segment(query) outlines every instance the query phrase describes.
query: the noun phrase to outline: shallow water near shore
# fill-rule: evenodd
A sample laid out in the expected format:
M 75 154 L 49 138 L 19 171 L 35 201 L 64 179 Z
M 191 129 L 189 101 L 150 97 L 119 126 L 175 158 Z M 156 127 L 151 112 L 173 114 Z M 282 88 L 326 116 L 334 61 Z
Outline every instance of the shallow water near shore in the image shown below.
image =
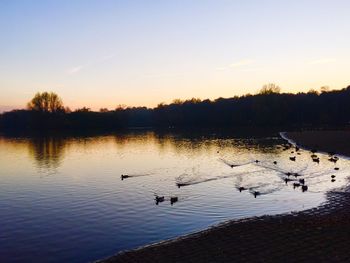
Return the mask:
M 282 146 L 286 142 L 276 133 L 267 134 L 225 133 L 212 132 L 200 133 L 158 133 L 151 130 L 93 136 L 17 137 L 0 136 L 0 262 L 22 262 L 26 260 L 41 262 L 87 262 L 103 258 L 123 250 L 137 247 L 201 230 L 224 221 L 262 215 L 270 215 L 302 210 L 317 206 L 324 201 L 326 192 L 344 185 L 350 168 L 349 161 L 340 158 L 335 164 L 329 161 L 329 156 L 316 153 L 320 159 L 319 163 L 311 161 L 310 152 Z M 292 186 L 304 178 L 307 191 L 303 192 L 300 186 Z M 155 196 L 164 197 L 164 201 L 156 203 Z M 170 197 L 177 197 L 177 201 L 171 204 Z M 128 175 L 121 181 L 121 174 Z M 335 175 L 335 180 L 331 182 L 331 175 Z M 289 159 L 296 156 L 295 162 Z

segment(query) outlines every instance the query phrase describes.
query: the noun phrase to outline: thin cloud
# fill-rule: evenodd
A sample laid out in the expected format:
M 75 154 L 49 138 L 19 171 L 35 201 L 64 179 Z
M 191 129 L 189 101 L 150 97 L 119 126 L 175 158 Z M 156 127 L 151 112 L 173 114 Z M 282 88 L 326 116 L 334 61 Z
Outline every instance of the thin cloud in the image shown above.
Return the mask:
M 71 75 L 76 74 L 82 70 L 85 66 L 84 65 L 80 65 L 75 67 L 74 67 L 68 70 L 68 74 Z
M 249 66 L 254 65 L 256 61 L 251 59 L 244 59 L 236 62 L 223 67 L 218 67 L 214 69 L 217 71 L 228 71 L 229 69 L 236 68 L 241 68 L 241 70 L 246 70 L 250 68 L 246 66 Z
M 234 68 L 246 66 L 250 65 L 255 63 L 255 61 L 250 59 L 243 59 L 245 60 L 241 60 L 236 62 L 229 65 L 229 67 Z
M 71 68 L 67 70 L 67 72 L 69 75 L 73 75 L 78 73 L 82 70 L 88 67 L 94 66 L 102 63 L 112 59 L 117 56 L 115 55 L 117 54 L 108 54 L 110 55 L 106 55 L 94 61 L 90 62 L 86 64 L 76 66 Z
M 315 60 L 309 62 L 309 64 L 313 65 L 322 64 L 327 64 L 335 62 L 336 60 L 332 58 L 324 58 Z

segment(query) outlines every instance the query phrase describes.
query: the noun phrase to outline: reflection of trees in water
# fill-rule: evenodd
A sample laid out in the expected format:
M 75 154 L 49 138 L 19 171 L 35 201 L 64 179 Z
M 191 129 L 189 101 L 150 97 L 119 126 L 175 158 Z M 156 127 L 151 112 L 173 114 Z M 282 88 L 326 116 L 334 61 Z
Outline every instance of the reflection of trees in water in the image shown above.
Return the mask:
M 102 144 L 110 142 L 114 143 L 118 149 L 122 152 L 126 150 L 130 150 L 149 145 L 153 145 L 160 152 L 172 151 L 178 154 L 196 155 L 201 154 L 205 155 L 211 152 L 221 151 L 218 157 L 224 157 L 224 150 L 228 153 L 232 153 L 232 149 L 236 149 L 244 152 L 248 151 L 252 153 L 257 152 L 263 153 L 268 152 L 270 153 L 275 151 L 276 140 L 240 138 L 234 138 L 227 136 L 222 137 L 218 134 L 203 134 L 175 132 L 161 132 L 145 130 L 126 132 L 120 132 L 112 134 L 94 135 L 92 134 L 79 136 L 66 136 L 36 137 L 28 139 L 28 145 L 30 154 L 35 160 L 39 168 L 54 169 L 59 167 L 64 155 L 66 148 L 72 144 L 76 147 L 82 147 L 93 148 L 97 145 L 101 146 Z
M 65 148 L 66 142 L 65 144 L 65 139 L 57 137 L 38 137 L 29 139 L 28 146 L 30 155 L 34 158 L 39 168 L 51 169 L 55 169 L 59 167 L 64 155 Z
M 146 131 L 138 131 L 140 132 L 134 131 L 136 132 L 118 133 L 113 134 L 113 137 L 115 142 L 118 147 L 118 148 L 122 149 L 125 147 L 130 147 L 130 143 L 140 145 L 154 142 L 154 132 Z
M 193 165 L 197 164 L 200 169 L 192 171 L 185 170 L 189 167 L 182 167 L 180 163 L 175 168 L 181 175 L 176 180 L 176 184 L 180 187 L 233 177 L 237 190 L 260 195 L 269 194 L 279 190 L 283 187 L 290 187 L 294 184 L 305 185 L 298 180 L 305 178 L 308 185 L 312 187 L 311 191 L 322 190 L 323 185 L 330 181 L 330 175 L 334 173 L 334 164 L 324 159 L 316 166 L 309 158 L 308 153 L 303 152 L 296 162 L 291 162 L 289 153 L 276 146 L 283 141 L 275 137 L 243 138 L 222 137 L 215 135 L 184 135 L 176 132 L 160 133 L 153 131 L 135 131 L 131 132 L 88 136 L 52 137 L 39 137 L 26 139 L 30 154 L 35 160 L 38 167 L 46 171 L 54 170 L 59 167 L 68 148 L 83 149 L 85 154 L 85 150 L 97 151 L 102 154 L 117 149 L 122 155 L 131 151 L 131 157 L 136 157 L 134 153 L 144 155 L 152 151 L 157 152 L 173 153 L 191 158 L 195 157 Z M 160 172 L 155 170 L 139 171 L 127 175 L 131 177 L 151 175 Z M 222 169 L 220 165 L 234 168 L 231 172 L 216 174 Z M 215 162 L 207 164 L 209 157 Z M 172 170 L 174 167 L 164 167 Z M 184 173 L 180 172 L 182 168 Z
M 185 136 L 173 134 L 154 134 L 154 137 L 160 150 L 164 150 L 167 148 L 169 148 L 177 153 L 181 154 L 186 153 L 201 153 L 206 154 L 209 152 L 228 150 L 236 149 L 237 151 L 241 151 L 245 152 L 249 151 L 252 153 L 276 153 L 277 151 L 276 147 L 275 147 L 279 140 L 274 139 L 270 139 L 262 138 L 258 139 L 236 138 L 222 138 L 214 136 L 200 136 L 202 135 Z
M 130 133 L 118 133 L 114 134 L 114 141 L 119 149 L 123 149 L 126 147 L 130 148 L 134 145 L 138 146 L 148 144 L 154 144 L 160 152 L 170 150 L 180 154 L 199 154 L 197 153 L 207 154 L 212 151 L 231 150 L 234 148 L 245 151 L 264 153 L 273 153 L 277 151 L 276 146 L 279 141 L 274 138 L 257 138 L 253 139 L 249 138 L 232 138 L 227 136 L 223 137 L 217 134 L 207 135 L 193 133 L 171 132 L 139 131 L 135 131 Z

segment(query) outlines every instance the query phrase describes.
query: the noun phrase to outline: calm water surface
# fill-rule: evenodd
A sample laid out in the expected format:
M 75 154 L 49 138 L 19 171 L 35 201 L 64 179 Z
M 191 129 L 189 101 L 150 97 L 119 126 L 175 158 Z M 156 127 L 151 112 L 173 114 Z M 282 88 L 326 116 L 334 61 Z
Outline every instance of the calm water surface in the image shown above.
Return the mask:
M 328 156 L 319 154 L 320 164 L 312 162 L 309 152 L 301 150 L 297 153 L 291 153 L 294 149 L 285 150 L 280 146 L 285 142 L 276 134 L 265 136 L 209 133 L 196 135 L 188 133 L 158 133 L 146 131 L 99 136 L 10 138 L 0 135 L 0 262 L 34 261 L 39 262 L 86 262 L 104 258 L 122 250 L 129 249 L 200 230 L 227 220 L 267 214 L 275 214 L 301 210 L 317 206 L 325 200 L 324 193 L 328 190 L 344 185 L 350 167 L 347 160 L 340 159 L 336 165 L 328 161 Z M 306 181 L 309 190 L 303 193 L 299 187 L 294 189 L 292 181 L 285 184 L 286 172 L 299 173 Z M 157 205 L 154 199 L 156 195 L 164 196 L 165 200 Z M 171 205 L 169 197 L 178 197 L 178 201 Z M 336 174 L 336 182 L 331 182 L 330 174 Z M 121 174 L 128 174 L 129 178 L 121 180 Z M 289 160 L 289 156 L 296 156 L 296 162 Z M 177 182 L 185 186 L 177 188 Z M 255 199 L 254 192 L 260 193 Z M 333 167 L 341 167 L 336 172 Z M 246 190 L 239 192 L 241 186 Z M 300 179 L 290 176 L 294 180 Z

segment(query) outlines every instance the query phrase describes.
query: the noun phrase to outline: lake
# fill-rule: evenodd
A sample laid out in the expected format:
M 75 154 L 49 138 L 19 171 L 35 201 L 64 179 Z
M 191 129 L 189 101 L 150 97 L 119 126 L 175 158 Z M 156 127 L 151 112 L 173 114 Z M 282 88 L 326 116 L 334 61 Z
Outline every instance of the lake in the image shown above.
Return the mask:
M 270 215 L 312 208 L 325 201 L 325 192 L 344 185 L 350 168 L 349 161 L 342 158 L 335 164 L 328 160 L 328 155 L 317 153 L 320 163 L 313 162 L 309 152 L 301 149 L 297 153 L 294 147 L 285 150 L 285 141 L 275 131 L 268 134 L 255 134 L 251 132 L 210 132 L 160 132 L 142 130 L 98 135 L 35 136 L 29 137 L 0 135 L 0 262 L 34 261 L 39 262 L 87 262 L 107 257 L 120 251 L 137 247 L 201 230 L 224 221 L 262 215 Z M 309 189 L 302 191 L 301 186 L 292 186 L 303 177 Z M 164 201 L 156 203 L 155 196 L 164 197 Z M 331 175 L 336 175 L 335 181 L 331 182 Z M 128 175 L 121 181 L 121 174 Z M 169 200 L 176 196 L 175 203 Z M 290 160 L 295 155 L 296 161 Z M 338 171 L 333 169 L 340 166 Z

